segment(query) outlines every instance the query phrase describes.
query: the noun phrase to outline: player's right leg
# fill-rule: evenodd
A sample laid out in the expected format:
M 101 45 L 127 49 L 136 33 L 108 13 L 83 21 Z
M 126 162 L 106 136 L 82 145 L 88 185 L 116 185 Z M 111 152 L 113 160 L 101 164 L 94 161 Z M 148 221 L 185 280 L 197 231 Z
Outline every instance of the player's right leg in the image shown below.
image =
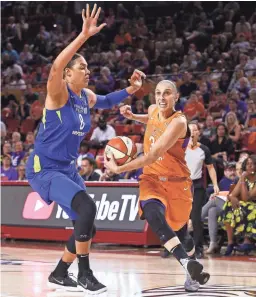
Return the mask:
M 193 280 L 197 281 L 201 284 L 205 284 L 209 279 L 209 274 L 205 275 L 203 272 L 203 265 L 197 261 L 190 259 L 176 234 L 168 224 L 165 217 L 165 208 L 163 204 L 158 200 L 153 198 L 146 201 L 141 201 L 141 206 L 143 213 L 144 218 L 146 219 L 151 228 L 159 237 L 164 246 L 168 251 L 173 253 L 174 256 L 184 268 L 190 275 Z
M 77 284 L 81 290 L 86 291 L 90 294 L 97 294 L 105 291 L 108 289 L 95 278 L 91 269 L 90 270 L 89 255 L 91 240 L 92 230 L 96 213 L 96 206 L 93 200 L 85 191 L 83 187 L 75 182 L 67 175 L 60 172 L 43 170 L 35 174 L 29 180 L 30 184 L 34 190 L 38 192 L 41 197 L 47 202 L 54 201 L 75 213 L 77 218 L 74 229 L 76 251 L 76 255 L 78 262 L 78 266 L 79 270 Z M 66 268 L 69 265 L 67 261 Z
M 74 231 L 76 255 L 78 263 L 78 271 L 77 284 L 80 289 L 90 294 L 98 294 L 106 291 L 108 289 L 96 279 L 90 267 L 89 257 L 92 234 L 96 212 L 96 205 L 93 200 L 80 185 L 69 178 L 65 176 L 52 179 L 49 194 L 52 200 L 72 210 L 76 215 L 76 220 L 74 226 Z

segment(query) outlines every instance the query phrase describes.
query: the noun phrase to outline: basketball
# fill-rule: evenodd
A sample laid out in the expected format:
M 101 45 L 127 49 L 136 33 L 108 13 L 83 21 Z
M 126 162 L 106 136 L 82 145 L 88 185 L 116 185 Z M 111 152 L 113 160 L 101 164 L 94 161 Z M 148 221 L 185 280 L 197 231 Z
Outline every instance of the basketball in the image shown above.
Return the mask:
M 116 162 L 119 166 L 129 162 L 137 156 L 137 148 L 134 142 L 128 137 L 123 136 L 119 136 L 110 140 L 107 144 L 105 149 L 105 153 L 108 158 L 109 153 L 112 152 L 116 161 Z

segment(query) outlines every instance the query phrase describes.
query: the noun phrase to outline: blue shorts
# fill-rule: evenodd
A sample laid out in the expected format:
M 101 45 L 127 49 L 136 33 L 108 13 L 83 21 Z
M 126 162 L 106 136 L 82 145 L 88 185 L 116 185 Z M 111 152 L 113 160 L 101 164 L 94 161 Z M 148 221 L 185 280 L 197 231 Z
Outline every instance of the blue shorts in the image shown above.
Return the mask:
M 78 173 L 76 169 L 74 164 L 68 167 L 57 170 L 49 169 L 43 169 L 39 172 L 35 173 L 31 167 L 27 167 L 26 173 L 29 183 L 33 190 L 37 192 L 40 196 L 47 204 L 51 204 L 53 201 L 60 205 L 60 206 L 67 214 L 71 220 L 77 220 L 77 214 L 71 208 L 71 204 L 74 197 L 78 192 L 87 190 L 85 186 L 84 181 Z

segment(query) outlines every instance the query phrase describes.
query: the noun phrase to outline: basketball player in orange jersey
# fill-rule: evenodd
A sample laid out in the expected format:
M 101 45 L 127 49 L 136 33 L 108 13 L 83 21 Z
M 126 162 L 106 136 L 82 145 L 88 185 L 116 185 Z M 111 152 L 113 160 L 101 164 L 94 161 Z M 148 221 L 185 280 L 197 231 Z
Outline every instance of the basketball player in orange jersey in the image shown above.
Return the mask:
M 117 174 L 137 169 L 143 167 L 143 173 L 140 178 L 139 186 L 140 190 L 139 205 L 139 214 L 142 219 L 146 219 L 152 229 L 159 237 L 165 248 L 170 252 L 172 252 L 175 257 L 184 268 L 187 273 L 187 277 L 184 288 L 188 291 L 197 291 L 199 287 L 199 283 L 204 284 L 209 280 L 210 276 L 208 273 L 204 272 L 202 264 L 195 260 L 190 258 L 181 243 L 187 241 L 187 225 L 192 207 L 192 183 L 190 177 L 190 172 L 186 164 L 185 157 L 185 150 L 189 141 L 190 133 L 185 116 L 180 112 L 175 110 L 174 106 L 179 97 L 176 86 L 172 81 L 164 80 L 159 82 L 156 87 L 155 94 L 156 104 L 150 106 L 148 110 L 148 114 L 142 115 L 134 115 L 129 106 L 123 106 L 120 110 L 125 117 L 147 124 L 144 140 L 144 156 L 139 157 L 124 165 L 118 167 L 112 154 L 108 160 L 105 155 L 105 167 Z M 193 241 L 190 237 L 190 251 L 194 253 Z

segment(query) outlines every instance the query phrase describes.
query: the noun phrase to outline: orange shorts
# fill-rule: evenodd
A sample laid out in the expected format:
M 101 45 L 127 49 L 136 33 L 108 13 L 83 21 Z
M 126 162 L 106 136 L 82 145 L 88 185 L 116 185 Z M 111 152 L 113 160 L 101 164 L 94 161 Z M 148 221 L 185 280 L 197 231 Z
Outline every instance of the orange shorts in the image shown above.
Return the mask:
M 140 202 L 145 201 L 151 199 L 155 199 L 159 200 L 164 204 L 165 208 L 165 215 L 168 225 L 175 231 L 179 230 L 188 222 L 192 206 L 193 197 L 192 192 L 192 182 L 190 178 L 182 180 L 162 181 L 156 176 L 144 175 L 144 174 L 140 176 L 139 188 L 140 192 L 139 201 L 139 214 L 141 218 L 143 212 L 141 208 Z

